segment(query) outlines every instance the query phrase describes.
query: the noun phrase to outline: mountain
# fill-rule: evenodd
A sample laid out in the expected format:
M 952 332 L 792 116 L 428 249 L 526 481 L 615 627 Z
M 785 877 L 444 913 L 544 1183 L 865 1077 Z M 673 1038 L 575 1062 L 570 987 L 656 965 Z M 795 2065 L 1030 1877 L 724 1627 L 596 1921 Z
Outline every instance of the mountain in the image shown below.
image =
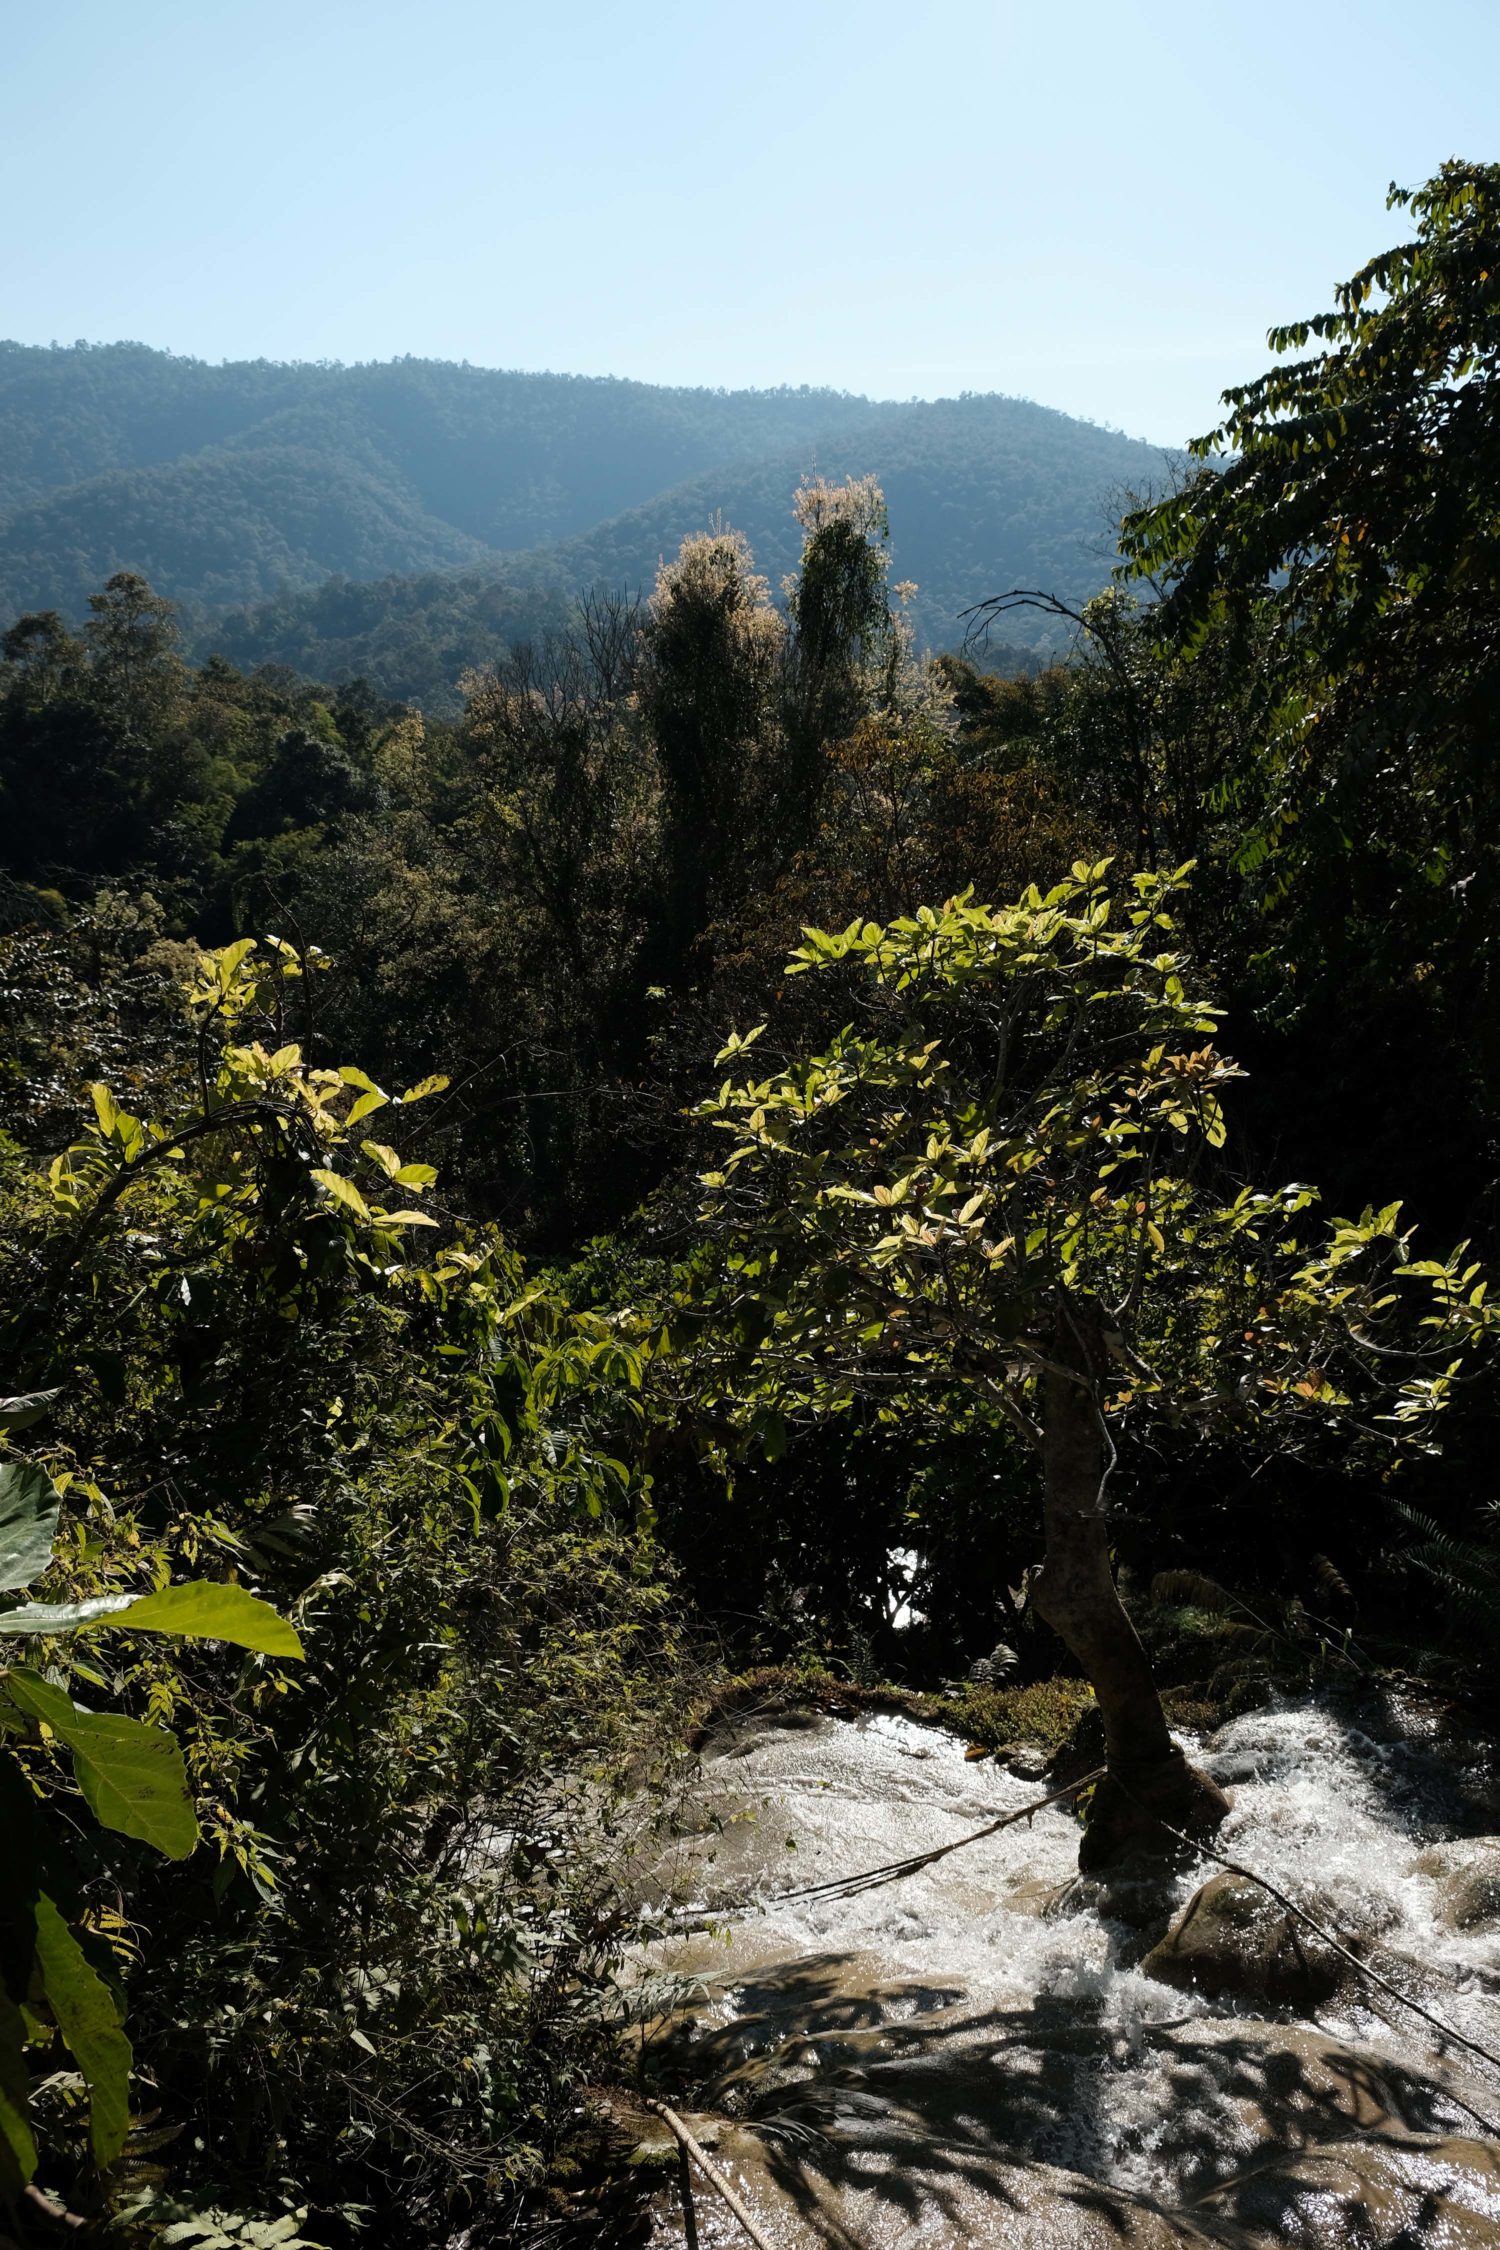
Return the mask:
M 790 502 L 801 476 L 814 469 L 830 479 L 873 473 L 884 489 L 891 523 L 892 579 L 917 585 L 912 611 L 919 638 L 949 646 L 962 632 L 960 612 L 987 595 L 1014 585 L 1042 587 L 1076 599 L 1098 590 L 1112 568 L 1120 494 L 1162 484 L 1166 463 L 1161 450 L 1027 402 L 989 394 L 885 408 L 854 432 L 824 432 L 820 441 L 747 466 L 701 476 L 567 542 L 512 569 L 568 586 L 595 583 L 650 585 L 657 562 L 718 511 L 749 538 L 758 566 L 775 587 L 797 561 L 801 542 Z
M 894 577 L 918 582 L 913 618 L 920 640 L 947 646 L 960 636 L 959 612 L 988 593 L 1023 582 L 1082 598 L 1107 578 L 1118 494 L 1161 484 L 1165 457 L 1155 448 L 1027 402 L 992 395 L 894 404 L 811 388 L 735 392 L 668 388 L 616 379 L 514 373 L 412 359 L 363 366 L 199 362 L 132 344 L 43 349 L 0 343 L 0 616 L 51 606 L 74 618 L 113 570 L 134 567 L 184 606 L 195 642 L 246 664 L 277 662 L 327 678 L 362 672 L 385 691 L 434 703 L 450 699 L 458 670 L 564 612 L 568 597 L 590 584 L 649 588 L 658 560 L 719 513 L 745 532 L 773 587 L 797 559 L 791 496 L 804 473 L 877 475 L 890 504 Z
M 719 392 L 671 389 L 620 380 L 508 373 L 412 359 L 358 367 L 237 363 L 215 366 L 130 344 L 43 349 L 0 343 L 0 612 L 50 605 L 77 615 L 89 594 L 116 568 L 144 568 L 159 590 L 199 610 L 247 602 L 339 573 L 358 579 L 415 572 L 557 541 L 640 505 L 687 478 L 805 443 L 827 429 L 853 429 L 879 412 L 870 402 L 825 391 Z

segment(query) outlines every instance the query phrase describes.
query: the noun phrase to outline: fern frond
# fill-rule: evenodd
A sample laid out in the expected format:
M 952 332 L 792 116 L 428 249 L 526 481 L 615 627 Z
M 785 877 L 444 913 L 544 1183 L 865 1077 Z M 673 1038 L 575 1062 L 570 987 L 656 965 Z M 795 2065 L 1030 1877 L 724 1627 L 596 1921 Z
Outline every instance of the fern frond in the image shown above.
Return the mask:
M 1234 1597 L 1215 1581 L 1190 1570 L 1174 1570 L 1157 1574 L 1151 1582 L 1150 1600 L 1163 1606 L 1196 1608 L 1217 1614 L 1225 1613 L 1236 1605 Z

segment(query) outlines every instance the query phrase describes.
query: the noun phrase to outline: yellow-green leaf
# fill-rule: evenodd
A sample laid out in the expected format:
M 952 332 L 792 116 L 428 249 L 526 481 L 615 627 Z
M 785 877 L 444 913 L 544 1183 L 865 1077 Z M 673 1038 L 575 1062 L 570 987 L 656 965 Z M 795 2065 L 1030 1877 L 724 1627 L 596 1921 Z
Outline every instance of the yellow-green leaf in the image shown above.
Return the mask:
M 372 1214 L 363 1197 L 353 1183 L 340 1173 L 326 1168 L 314 1168 L 312 1176 L 335 1200 L 350 1210 L 358 1217 L 367 1222 L 371 1222 Z
M 170 1586 L 133 1602 L 128 1611 L 116 1614 L 109 1622 L 131 1632 L 141 1630 L 184 1637 L 217 1640 L 256 1652 L 292 1660 L 303 1656 L 303 1647 L 295 1628 L 270 1605 L 237 1583 L 196 1580 Z

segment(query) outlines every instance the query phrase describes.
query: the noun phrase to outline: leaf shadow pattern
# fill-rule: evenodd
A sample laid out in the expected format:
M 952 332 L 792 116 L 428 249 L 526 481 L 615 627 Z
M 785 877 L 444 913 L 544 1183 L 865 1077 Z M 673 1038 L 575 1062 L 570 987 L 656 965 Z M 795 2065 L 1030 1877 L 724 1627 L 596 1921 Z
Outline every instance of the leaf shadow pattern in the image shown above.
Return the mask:
M 1026 2242 L 1033 2221 L 1042 2240 L 1166 2250 L 1168 2245 L 1364 2241 L 1414 2246 L 1471 2239 L 1450 2229 L 1455 2211 L 1481 2214 L 1488 2192 L 1460 2137 L 1471 2126 L 1442 2079 L 1301 2025 L 1198 2014 L 1121 2028 L 1096 1995 L 1040 1996 L 1024 2007 L 976 2007 L 962 1987 L 880 1978 L 868 1955 L 830 1953 L 759 1969 L 732 1989 L 733 2020 L 682 2026 L 657 2061 L 744 2128 L 734 2137 L 746 2178 L 832 2250 L 852 2250 L 920 2229 L 923 2242 Z M 1346 2211 L 1346 2233 L 1310 2230 L 1311 2214 Z

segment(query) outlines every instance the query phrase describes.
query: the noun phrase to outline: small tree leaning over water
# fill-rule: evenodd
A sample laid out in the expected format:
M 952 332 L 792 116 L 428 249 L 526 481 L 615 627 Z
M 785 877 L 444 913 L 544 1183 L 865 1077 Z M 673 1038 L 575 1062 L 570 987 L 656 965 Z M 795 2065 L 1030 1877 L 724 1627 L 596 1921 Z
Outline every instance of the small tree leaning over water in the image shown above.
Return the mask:
M 705 1361 L 727 1404 L 768 1433 L 805 1416 L 923 1411 L 977 1417 L 1039 1457 L 1047 1557 L 1031 1596 L 1092 1681 L 1105 1726 L 1109 1771 L 1094 1800 L 1080 1864 L 1100 1867 L 1161 1836 L 1153 1815 L 1198 1834 L 1213 1832 L 1228 1801 L 1173 1743 L 1148 1661 L 1113 1582 L 1107 1499 L 1121 1439 L 1156 1420 L 1242 1445 L 1292 1446 L 1329 1424 L 1385 1449 L 1424 1445 L 1465 1364 L 1500 1325 L 1462 1248 L 1444 1261 L 1415 1258 L 1396 1205 L 1314 1228 L 1310 1187 L 1223 1192 L 1221 1087 L 1241 1073 L 1216 1047 L 1216 1012 L 1191 991 L 1168 908 L 1186 874 L 1136 876 L 1122 906 L 1107 889 L 1108 866 L 1076 864 L 1071 881 L 995 909 L 961 898 L 894 923 L 808 933 L 788 972 L 838 978 L 837 1010 L 852 1019 L 821 1051 L 749 1080 L 730 1076 L 698 1114 L 732 1139 L 721 1168 L 705 1175 L 719 1309 Z M 731 1039 L 717 1060 L 739 1072 L 764 1027 Z

